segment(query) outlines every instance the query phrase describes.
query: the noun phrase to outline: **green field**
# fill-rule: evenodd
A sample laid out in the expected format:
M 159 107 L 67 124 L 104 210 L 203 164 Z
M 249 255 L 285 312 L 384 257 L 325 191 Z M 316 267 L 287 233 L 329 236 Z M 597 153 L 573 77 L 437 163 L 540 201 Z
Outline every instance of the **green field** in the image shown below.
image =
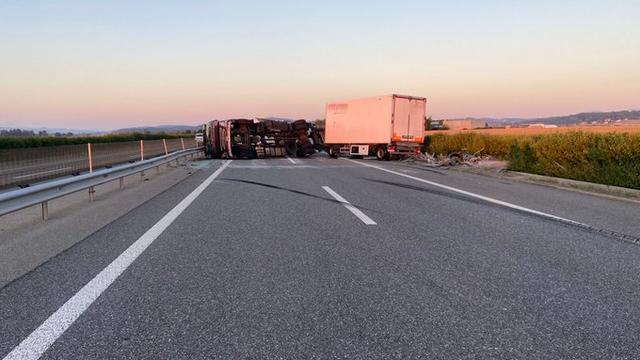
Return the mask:
M 0 149 L 30 148 L 37 147 L 84 144 L 89 143 L 108 143 L 143 140 L 153 140 L 181 138 L 193 138 L 193 135 L 177 135 L 158 133 L 160 134 L 150 134 L 132 133 L 134 134 L 118 135 L 86 136 L 54 137 L 43 136 L 23 137 L 0 137 Z
M 590 133 L 578 132 L 537 135 L 486 135 L 474 133 L 465 133 L 450 135 L 431 135 L 426 138 L 426 149 L 429 153 L 446 154 L 457 151 L 464 151 L 474 153 L 479 151 L 508 161 L 508 166 L 510 170 L 624 187 L 640 189 L 640 133 Z

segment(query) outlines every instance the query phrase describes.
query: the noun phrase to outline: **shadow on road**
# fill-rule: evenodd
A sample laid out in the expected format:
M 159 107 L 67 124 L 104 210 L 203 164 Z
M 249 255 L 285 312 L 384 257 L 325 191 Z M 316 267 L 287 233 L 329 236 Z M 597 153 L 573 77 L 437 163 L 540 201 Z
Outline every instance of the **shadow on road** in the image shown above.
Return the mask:
M 640 237 L 619 232 L 587 225 L 582 226 L 574 223 L 572 224 L 559 220 L 555 220 L 545 216 L 541 216 L 533 214 L 527 211 L 523 211 L 491 203 L 483 200 L 456 194 L 456 193 L 410 185 L 389 181 L 362 178 L 366 181 L 388 185 L 442 196 L 467 202 L 489 206 L 511 212 L 534 217 L 547 221 L 549 221 L 585 231 L 591 233 L 595 233 L 619 240 L 639 244 L 640 242 Z
M 474 203 L 478 204 L 493 205 L 487 202 L 451 192 L 444 191 L 435 189 L 430 189 L 423 187 L 412 185 L 405 184 L 391 181 L 379 180 L 363 178 L 363 180 L 376 183 L 398 187 L 418 191 L 423 192 L 455 199 Z
M 339 201 L 331 198 L 324 197 L 309 193 L 297 190 L 295 190 L 274 185 L 258 182 L 248 180 L 228 178 L 221 178 L 218 180 L 237 182 L 264 187 L 277 190 L 285 191 L 299 195 L 305 196 L 325 201 L 334 202 L 332 203 L 343 204 Z M 350 204 L 361 209 L 370 210 L 370 209 L 365 208 L 353 203 Z

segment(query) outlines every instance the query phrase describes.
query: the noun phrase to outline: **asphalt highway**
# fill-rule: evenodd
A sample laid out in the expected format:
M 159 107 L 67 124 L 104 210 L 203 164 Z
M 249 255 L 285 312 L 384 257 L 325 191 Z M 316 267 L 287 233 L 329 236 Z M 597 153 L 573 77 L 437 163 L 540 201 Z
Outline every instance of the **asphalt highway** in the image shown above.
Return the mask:
M 0 359 L 209 359 L 213 358 L 356 359 L 422 358 L 430 359 L 635 359 L 640 357 L 640 245 L 634 243 L 640 235 L 640 204 L 459 172 L 408 167 L 392 162 L 338 160 L 319 158 L 200 162 L 194 174 L 0 290 Z

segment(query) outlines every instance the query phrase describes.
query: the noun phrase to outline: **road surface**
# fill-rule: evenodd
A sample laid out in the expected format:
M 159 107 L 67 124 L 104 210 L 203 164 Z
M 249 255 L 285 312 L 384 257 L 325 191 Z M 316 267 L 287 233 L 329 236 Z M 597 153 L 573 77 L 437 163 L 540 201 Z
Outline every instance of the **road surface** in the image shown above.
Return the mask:
M 202 162 L 201 170 L 0 290 L 0 357 L 32 359 L 78 359 L 341 358 L 544 359 L 573 358 L 634 359 L 640 357 L 640 246 L 633 243 L 640 234 L 639 204 L 451 171 L 412 168 L 389 162 L 337 160 L 314 158 Z

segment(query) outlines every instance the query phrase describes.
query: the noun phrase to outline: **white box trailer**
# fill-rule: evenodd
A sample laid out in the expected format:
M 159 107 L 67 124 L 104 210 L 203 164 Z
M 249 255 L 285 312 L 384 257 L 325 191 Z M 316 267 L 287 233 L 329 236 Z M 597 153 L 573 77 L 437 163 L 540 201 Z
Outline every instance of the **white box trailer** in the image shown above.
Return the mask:
M 426 98 L 400 95 L 395 94 L 348 101 L 330 103 L 326 105 L 325 142 L 327 150 L 332 157 L 336 157 L 340 154 L 354 156 L 376 155 L 379 160 L 387 159 L 392 156 L 407 155 L 419 152 L 422 143 L 425 126 L 425 120 Z

